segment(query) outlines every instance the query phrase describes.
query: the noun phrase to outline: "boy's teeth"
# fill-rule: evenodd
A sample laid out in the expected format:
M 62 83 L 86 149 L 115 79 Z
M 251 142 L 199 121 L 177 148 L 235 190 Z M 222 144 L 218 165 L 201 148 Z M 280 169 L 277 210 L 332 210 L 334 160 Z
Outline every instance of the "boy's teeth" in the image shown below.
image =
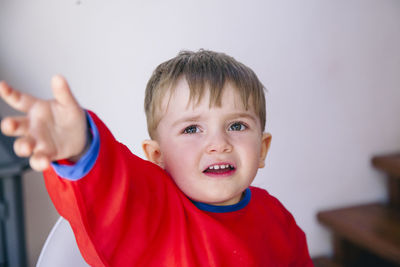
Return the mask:
M 225 169 L 232 168 L 233 170 L 233 166 L 229 164 L 225 164 L 223 165 L 214 165 L 209 167 L 210 170 L 212 170 Z

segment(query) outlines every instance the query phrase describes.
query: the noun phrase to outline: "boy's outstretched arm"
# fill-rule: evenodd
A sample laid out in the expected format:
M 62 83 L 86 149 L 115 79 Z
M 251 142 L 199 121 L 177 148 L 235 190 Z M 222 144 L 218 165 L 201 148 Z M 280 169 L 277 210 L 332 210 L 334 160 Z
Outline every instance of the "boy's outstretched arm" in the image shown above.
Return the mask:
M 1 130 L 5 135 L 17 137 L 14 143 L 14 151 L 18 156 L 30 158 L 30 164 L 33 169 L 39 171 L 43 171 L 49 166 L 51 161 L 66 159 L 77 161 L 85 151 L 88 140 L 86 114 L 73 95 L 65 79 L 61 75 L 57 75 L 52 78 L 51 85 L 53 92 L 54 99 L 46 100 L 36 98 L 31 95 L 20 92 L 12 88 L 4 81 L 0 82 L 0 96 L 6 103 L 16 110 L 23 112 L 24 116 L 17 116 L 4 118 L 1 123 Z

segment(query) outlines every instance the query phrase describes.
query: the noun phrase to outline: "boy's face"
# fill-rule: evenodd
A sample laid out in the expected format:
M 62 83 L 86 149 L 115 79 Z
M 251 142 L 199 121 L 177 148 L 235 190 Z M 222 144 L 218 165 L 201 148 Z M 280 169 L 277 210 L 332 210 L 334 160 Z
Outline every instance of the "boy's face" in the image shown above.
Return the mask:
M 152 161 L 164 168 L 171 176 L 179 188 L 191 199 L 205 203 L 217 205 L 227 205 L 234 204 L 240 201 L 243 191 L 251 184 L 259 168 L 264 166 L 264 161 L 272 136 L 261 131 L 260 120 L 251 107 L 249 111 L 245 109 L 239 96 L 228 82 L 223 94 L 221 107 L 209 107 L 209 90 L 203 97 L 198 105 L 188 104 L 189 98 L 189 88 L 185 79 L 181 79 L 170 99 L 167 93 L 163 103 L 163 116 L 159 123 L 157 130 L 157 139 L 155 144 L 159 149 Z

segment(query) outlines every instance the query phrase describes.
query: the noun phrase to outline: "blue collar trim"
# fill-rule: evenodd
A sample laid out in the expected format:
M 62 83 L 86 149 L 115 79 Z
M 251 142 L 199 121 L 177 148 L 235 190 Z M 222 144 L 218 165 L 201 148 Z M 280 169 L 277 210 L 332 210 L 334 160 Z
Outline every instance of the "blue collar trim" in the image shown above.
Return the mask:
M 244 192 L 244 196 L 242 200 L 235 204 L 231 205 L 221 206 L 208 204 L 200 202 L 194 201 L 192 200 L 193 204 L 198 208 L 201 210 L 211 212 L 219 213 L 232 212 L 237 211 L 247 206 L 247 205 L 250 201 L 251 197 L 251 191 L 248 187 Z

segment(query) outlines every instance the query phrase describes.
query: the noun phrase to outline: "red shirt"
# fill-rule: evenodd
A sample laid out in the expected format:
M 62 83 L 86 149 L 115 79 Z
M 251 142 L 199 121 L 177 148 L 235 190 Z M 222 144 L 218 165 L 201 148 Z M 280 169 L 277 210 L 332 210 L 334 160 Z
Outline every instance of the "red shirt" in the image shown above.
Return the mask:
M 278 200 L 262 189 L 253 187 L 246 191 L 246 197 L 238 204 L 222 208 L 193 202 L 185 196 L 163 169 L 132 154 L 127 147 L 116 141 L 104 124 L 92 113 L 90 113 L 99 133 L 100 147 L 93 166 L 83 178 L 73 182 L 62 178 L 51 168 L 44 173 L 47 188 L 51 198 L 60 214 L 69 221 L 75 234 L 80 251 L 90 266 L 229 266 L 313 266 L 308 251 L 304 233 L 297 225 L 293 217 Z

